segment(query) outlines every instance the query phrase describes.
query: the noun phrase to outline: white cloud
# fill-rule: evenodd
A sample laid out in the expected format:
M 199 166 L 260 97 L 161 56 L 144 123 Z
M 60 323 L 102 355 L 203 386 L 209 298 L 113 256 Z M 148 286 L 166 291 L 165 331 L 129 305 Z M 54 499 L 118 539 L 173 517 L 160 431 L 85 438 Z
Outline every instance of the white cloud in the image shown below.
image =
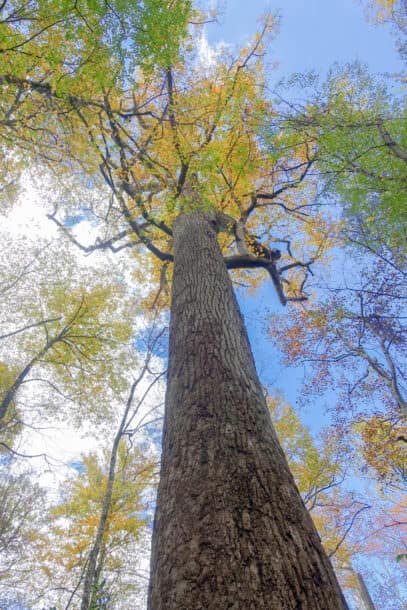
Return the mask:
M 57 234 L 56 227 L 46 216 L 44 203 L 35 185 L 28 175 L 22 178 L 20 196 L 7 215 L 1 218 L 2 230 L 16 237 L 26 237 L 34 240 L 39 237 L 47 239 L 51 239 L 55 238 Z
M 198 67 L 204 72 L 212 70 L 231 47 L 230 45 L 223 41 L 218 42 L 215 46 L 211 46 L 207 38 L 205 29 L 203 28 L 197 45 L 198 53 Z

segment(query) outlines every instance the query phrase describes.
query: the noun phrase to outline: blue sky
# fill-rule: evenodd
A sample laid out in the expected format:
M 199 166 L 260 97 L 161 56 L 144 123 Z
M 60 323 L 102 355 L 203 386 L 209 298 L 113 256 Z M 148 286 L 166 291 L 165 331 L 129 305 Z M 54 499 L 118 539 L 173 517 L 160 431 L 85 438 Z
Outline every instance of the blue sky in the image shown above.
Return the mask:
M 342 63 L 358 60 L 367 64 L 372 72 L 397 72 L 401 70 L 402 64 L 395 50 L 395 41 L 387 28 L 368 23 L 366 10 L 360 0 L 251 0 L 247 2 L 240 0 L 229 0 L 221 6 L 218 24 L 207 25 L 207 36 L 211 44 L 223 40 L 229 43 L 243 43 L 253 35 L 258 27 L 258 19 L 266 12 L 278 12 L 281 17 L 280 32 L 272 45 L 271 59 L 278 62 L 275 80 L 292 73 L 315 70 L 323 75 L 335 61 Z

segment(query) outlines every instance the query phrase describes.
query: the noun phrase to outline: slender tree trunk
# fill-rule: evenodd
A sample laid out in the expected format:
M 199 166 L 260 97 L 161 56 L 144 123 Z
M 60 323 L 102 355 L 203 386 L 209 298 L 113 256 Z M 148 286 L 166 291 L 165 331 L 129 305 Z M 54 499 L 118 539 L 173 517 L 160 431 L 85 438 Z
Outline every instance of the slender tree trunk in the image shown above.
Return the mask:
M 85 573 L 80 610 L 88 610 L 94 605 L 104 561 L 103 537 L 107 530 L 109 513 L 111 506 L 116 473 L 117 458 L 120 441 L 122 439 L 137 386 L 143 378 L 150 362 L 151 354 L 152 353 L 148 352 L 144 366 L 139 376 L 132 383 L 124 412 L 120 421 L 119 427 L 114 439 L 110 456 L 109 465 L 108 476 L 106 488 L 102 501 L 102 509 L 94 542 L 89 555 Z
M 102 510 L 99 521 L 95 539 L 89 555 L 84 580 L 81 603 L 81 610 L 87 610 L 93 606 L 97 592 L 102 565 L 102 562 L 99 561 L 103 542 L 103 537 L 107 530 L 107 521 L 111 504 L 116 471 L 116 467 L 118 448 L 122 433 L 122 425 L 115 437 L 110 457 L 107 484 L 102 503 Z
M 300 497 L 273 429 L 258 378 L 244 325 L 216 238 L 216 225 L 210 214 L 194 213 L 177 218 L 174 230 L 174 270 L 168 382 L 161 471 L 153 538 L 151 573 L 148 608 L 152 610 L 341 610 L 347 607 L 311 519 Z
M 360 593 L 362 600 L 366 610 L 376 610 L 376 608 L 371 597 L 368 589 L 361 573 L 357 572 L 356 575 L 358 580 Z
M 63 336 L 63 331 L 55 337 L 47 342 L 44 348 L 36 354 L 17 376 L 11 386 L 6 392 L 0 403 L 0 429 L 1 429 L 3 420 L 6 418 L 8 410 L 18 391 L 24 382 L 27 376 L 31 371 L 32 369 L 45 355 Z

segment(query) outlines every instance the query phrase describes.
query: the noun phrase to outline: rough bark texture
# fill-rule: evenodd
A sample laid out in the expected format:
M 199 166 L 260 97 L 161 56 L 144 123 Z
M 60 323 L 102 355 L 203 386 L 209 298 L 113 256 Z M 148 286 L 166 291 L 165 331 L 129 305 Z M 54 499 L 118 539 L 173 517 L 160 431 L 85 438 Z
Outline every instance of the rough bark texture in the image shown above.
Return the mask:
M 175 259 L 170 336 L 170 354 L 161 475 L 154 529 L 148 610 L 339 610 L 347 607 L 317 533 L 300 497 L 273 429 L 257 375 L 245 328 L 217 242 L 216 227 L 209 214 L 196 212 L 177 218 L 174 231 L 174 255 Z

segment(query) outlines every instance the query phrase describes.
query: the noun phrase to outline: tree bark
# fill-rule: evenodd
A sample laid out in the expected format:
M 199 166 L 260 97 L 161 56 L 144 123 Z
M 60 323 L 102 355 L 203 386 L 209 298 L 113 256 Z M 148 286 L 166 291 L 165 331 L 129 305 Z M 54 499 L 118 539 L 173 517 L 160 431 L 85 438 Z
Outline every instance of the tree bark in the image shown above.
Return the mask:
M 302 501 L 276 437 L 258 378 L 243 321 L 217 241 L 215 215 L 195 212 L 179 215 L 174 228 L 174 271 L 171 315 L 169 365 L 161 472 L 154 526 L 148 608 L 152 610 L 338 610 L 347 608 L 331 565 L 322 548 L 318 534 Z

